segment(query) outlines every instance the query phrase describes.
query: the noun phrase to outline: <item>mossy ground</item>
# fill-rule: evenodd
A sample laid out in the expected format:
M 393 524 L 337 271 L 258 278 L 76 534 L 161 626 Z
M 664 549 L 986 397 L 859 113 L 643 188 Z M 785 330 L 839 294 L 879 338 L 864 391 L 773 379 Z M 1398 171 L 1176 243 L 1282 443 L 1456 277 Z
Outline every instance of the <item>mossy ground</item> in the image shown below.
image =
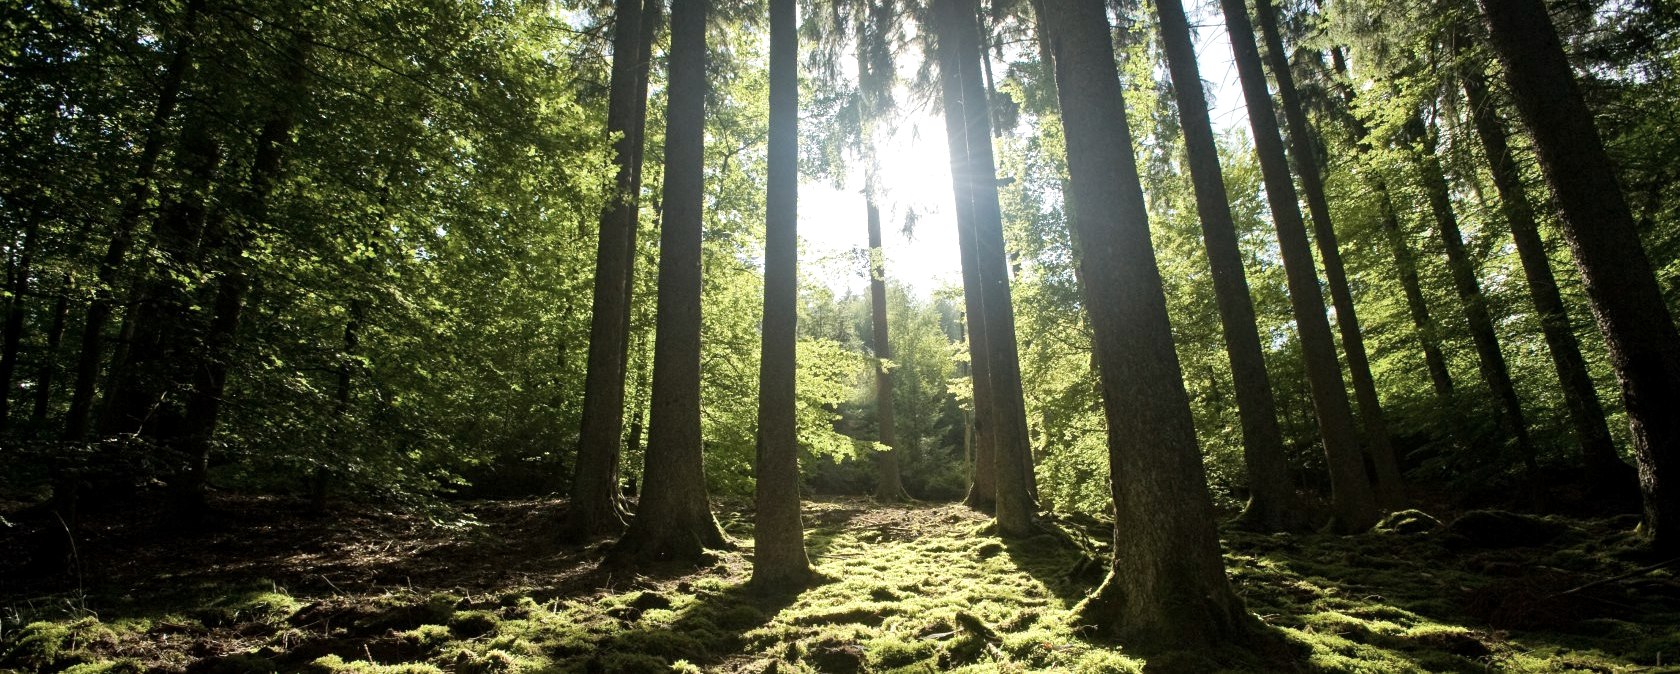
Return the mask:
M 261 540 L 234 528 L 209 540 L 220 551 L 181 556 L 183 542 L 129 541 L 133 549 L 84 558 L 84 593 L 54 593 L 49 584 L 6 584 L 0 623 L 0 670 L 52 672 L 174 672 L 236 674 L 282 671 L 370 674 L 546 672 L 823 672 L 1249 670 L 1356 672 L 1457 671 L 1616 672 L 1680 671 L 1680 600 L 1673 570 L 1660 570 L 1574 592 L 1568 590 L 1645 565 L 1625 522 L 1549 520 L 1563 529 L 1544 547 L 1485 549 L 1411 526 L 1352 537 L 1226 534 L 1230 576 L 1250 609 L 1289 646 L 1285 661 L 1196 652 L 1134 658 L 1121 646 L 1087 641 L 1070 621 L 1071 609 L 1099 577 L 1077 571 L 1082 553 L 1053 536 L 1004 543 L 989 533 L 982 516 L 952 505 L 876 506 L 864 500 L 834 499 L 806 504 L 811 561 L 826 580 L 795 596 L 763 597 L 746 590 L 751 550 L 745 531 L 733 524 L 742 550 L 716 554 L 704 568 L 626 570 L 600 566 L 600 546 L 565 548 L 545 540 L 557 503 L 484 504 L 460 521 L 443 524 L 390 515 L 348 530 L 339 518 L 302 523 L 277 515 Z

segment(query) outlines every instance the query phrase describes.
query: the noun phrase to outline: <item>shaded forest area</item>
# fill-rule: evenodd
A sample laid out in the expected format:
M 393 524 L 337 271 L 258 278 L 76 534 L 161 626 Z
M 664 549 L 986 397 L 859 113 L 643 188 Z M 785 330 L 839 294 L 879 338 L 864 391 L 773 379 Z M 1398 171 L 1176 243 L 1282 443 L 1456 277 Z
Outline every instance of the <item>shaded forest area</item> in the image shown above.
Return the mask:
M 1168 671 L 1680 671 L 1680 657 L 1680 272 L 1679 11 L 1663 0 L 1293 1 L 728 0 L 490 1 L 51 0 L 0 7 L 0 592 L 0 671 L 194 673 Z M 900 264 L 891 245 L 953 230 L 953 283 L 930 286 L 932 259 Z M 942 139 L 951 172 L 916 182 L 895 172 L 925 137 Z M 856 214 L 802 211 L 800 195 L 827 190 L 861 196 Z M 841 222 L 868 245 L 816 257 L 812 238 Z

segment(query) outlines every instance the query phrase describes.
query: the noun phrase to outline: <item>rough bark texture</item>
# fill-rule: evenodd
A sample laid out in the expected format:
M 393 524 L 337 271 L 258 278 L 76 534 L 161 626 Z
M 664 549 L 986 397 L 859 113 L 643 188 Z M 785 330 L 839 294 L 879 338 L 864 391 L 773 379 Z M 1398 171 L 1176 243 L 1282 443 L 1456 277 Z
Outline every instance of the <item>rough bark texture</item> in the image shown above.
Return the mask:
M 1573 252 L 1622 389 L 1639 470 L 1645 518 L 1642 528 L 1661 552 L 1680 550 L 1680 413 L 1680 338 L 1638 235 L 1637 228 L 1591 115 L 1582 98 L 1559 39 L 1542 0 L 1482 0 L 1492 42 L 1499 55 L 1518 110 L 1534 138 L 1536 151 L 1560 210 L 1561 229 Z
M 636 183 L 639 136 L 635 125 L 646 95 L 639 100 L 636 95 L 642 77 L 639 66 L 643 0 L 618 0 L 615 5 L 613 56 L 608 105 L 607 134 L 616 137 L 614 148 L 616 168 L 615 193 L 601 212 L 592 295 L 593 301 L 579 441 L 568 506 L 561 534 L 564 539 L 579 540 L 622 532 L 626 520 L 619 491 L 620 444 L 623 437 L 627 346 L 634 257 L 632 253 L 639 211 Z
M 1283 438 L 1277 422 L 1276 406 L 1265 366 L 1253 308 L 1197 63 L 1188 21 L 1179 0 L 1159 0 L 1155 3 L 1160 20 L 1163 45 L 1171 73 L 1205 246 L 1211 269 L 1216 299 L 1233 376 L 1236 402 L 1243 435 L 1244 461 L 1248 476 L 1250 499 L 1239 520 L 1246 527 L 1264 531 L 1299 530 L 1305 523 L 1288 471 Z
M 798 123 L 798 46 L 796 0 L 770 0 L 769 120 L 764 311 L 761 356 L 756 465 L 755 549 L 751 584 L 761 591 L 787 591 L 805 586 L 812 577 L 804 545 L 800 512 L 796 408 L 797 239 Z
M 1495 106 L 1482 73 L 1473 66 L 1462 70 L 1461 79 L 1473 122 L 1487 159 L 1500 200 L 1500 211 L 1509 224 L 1524 274 L 1562 389 L 1563 395 L 1582 455 L 1586 481 L 1597 498 L 1611 498 L 1630 493 L 1636 485 L 1634 471 L 1618 457 L 1599 398 L 1557 284 L 1520 171 L 1508 145 L 1506 125 Z
M 1408 133 L 1424 143 L 1418 157 L 1420 174 L 1433 218 L 1440 233 L 1455 291 L 1459 297 L 1469 325 L 1473 345 L 1477 353 L 1479 372 L 1494 397 L 1499 413 L 1499 424 L 1503 436 L 1513 442 L 1523 465 L 1532 497 L 1537 498 L 1537 467 L 1534 447 L 1523 411 L 1496 333 L 1492 316 L 1476 275 L 1476 265 L 1466 250 L 1450 194 L 1450 187 L 1436 152 L 1434 136 L 1425 127 L 1421 119 L 1414 117 L 1407 124 Z
M 613 551 L 616 558 L 628 561 L 698 561 L 705 549 L 728 545 L 710 510 L 702 459 L 700 409 L 700 337 L 701 323 L 704 108 L 706 93 L 706 26 L 709 0 L 673 0 L 671 7 L 671 42 L 664 206 L 661 233 L 654 364 L 649 441 L 645 456 L 644 483 L 637 513 Z
M 1264 180 L 1283 260 L 1292 308 L 1299 333 L 1314 408 L 1329 467 L 1333 515 L 1329 526 L 1335 531 L 1352 532 L 1368 529 L 1378 518 L 1377 505 L 1362 457 L 1353 413 L 1346 394 L 1306 232 L 1289 171 L 1278 124 L 1254 37 L 1255 33 L 1243 0 L 1221 0 Z
M 988 347 L 982 284 L 975 239 L 972 191 L 968 181 L 960 178 L 969 174 L 968 140 L 960 80 L 961 65 L 955 49 L 943 41 L 936 52 L 953 182 L 954 211 L 958 232 L 959 255 L 964 293 L 964 304 L 973 391 L 974 478 L 964 503 L 982 512 L 994 512 L 996 500 L 996 454 L 991 412 L 994 396 L 987 355 Z
M 1021 384 L 1007 261 L 991 143 L 989 113 L 980 68 L 979 35 L 975 17 L 979 9 L 974 0 L 940 0 L 935 3 L 935 21 L 940 51 L 953 50 L 951 62 L 955 65 L 962 105 L 945 100 L 947 115 L 961 111 L 967 155 L 966 172 L 952 179 L 968 183 L 975 255 L 979 273 L 984 320 L 987 366 L 992 392 L 992 408 L 981 413 L 983 425 L 989 421 L 996 486 L 995 510 L 1000 535 L 1025 536 L 1034 530 L 1037 509 L 1030 492 L 1030 451 Z
M 1102 0 L 1045 0 L 1058 83 L 1077 227 L 1086 252 L 1083 292 L 1091 319 L 1107 422 L 1111 484 L 1116 507 L 1116 538 L 1112 568 L 1100 588 L 1077 609 L 1080 620 L 1124 641 L 1129 650 L 1204 648 L 1221 644 L 1252 629 L 1253 623 L 1227 581 L 1191 413 L 1173 343 L 1162 285 L 1149 236 L 1147 217 Z
M 1296 89 L 1278 26 L 1277 12 L 1271 0 L 1256 0 L 1256 13 L 1266 47 L 1266 54 L 1277 85 L 1288 130 L 1291 157 L 1310 211 L 1314 230 L 1314 239 L 1323 262 L 1325 279 L 1329 289 L 1364 431 L 1363 439 L 1376 473 L 1375 494 L 1380 507 L 1391 510 L 1404 507 L 1406 498 L 1390 435 L 1376 389 L 1330 211 L 1319 164 L 1315 138 Z
M 869 243 L 871 328 L 877 363 L 875 368 L 877 417 L 879 430 L 878 441 L 891 449 L 878 454 L 878 477 L 874 498 L 883 502 L 897 502 L 905 499 L 906 495 L 901 476 L 893 403 L 894 395 L 892 374 L 885 364 L 892 356 L 887 316 L 887 301 L 880 215 L 872 200 L 867 203 L 867 234 Z

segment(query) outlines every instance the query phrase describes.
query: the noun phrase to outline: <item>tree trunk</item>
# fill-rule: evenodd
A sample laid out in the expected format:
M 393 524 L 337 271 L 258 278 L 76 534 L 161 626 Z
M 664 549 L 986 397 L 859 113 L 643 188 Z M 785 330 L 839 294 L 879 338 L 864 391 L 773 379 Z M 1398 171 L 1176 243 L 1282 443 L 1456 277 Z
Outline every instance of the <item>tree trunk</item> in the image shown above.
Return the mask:
M 1680 338 L 1644 250 L 1620 185 L 1542 0 L 1482 0 L 1494 47 L 1500 56 L 1518 110 L 1534 138 L 1536 150 L 1559 207 L 1562 231 L 1572 249 L 1621 386 L 1637 458 L 1645 518 L 1641 529 L 1664 555 L 1680 549 L 1680 416 L 1673 412 L 1680 407 Z
M 1161 279 L 1156 265 L 1103 3 L 1099 0 L 1046 0 L 1046 22 L 1053 46 L 1075 212 L 1073 223 L 1087 252 L 1083 291 L 1092 326 L 1107 422 L 1111 485 L 1116 508 L 1116 538 L 1112 566 L 1101 587 L 1076 609 L 1081 624 L 1092 624 L 1138 651 L 1208 648 L 1251 632 L 1254 624 L 1226 579 L 1214 517 L 1188 399 L 1173 344 Z
M 971 170 L 961 84 L 960 65 L 956 50 L 943 42 L 936 52 L 950 159 L 954 197 L 954 213 L 957 225 L 971 376 L 973 392 L 974 476 L 964 504 L 984 512 L 994 512 L 996 504 L 996 458 L 994 432 L 991 422 L 994 394 L 988 359 L 989 346 L 986 337 L 983 291 L 975 238 L 972 190 L 966 178 Z
M 1323 262 L 1325 279 L 1329 288 L 1363 426 L 1365 445 L 1376 472 L 1375 495 L 1379 507 L 1390 510 L 1404 508 L 1406 501 L 1404 487 L 1371 370 L 1367 353 L 1341 256 L 1319 165 L 1315 139 L 1295 86 L 1288 58 L 1281 39 L 1276 12 L 1271 0 L 1256 0 L 1256 14 L 1267 49 L 1266 53 L 1277 84 L 1287 126 L 1291 154 L 1311 215 L 1315 240 Z
M 1255 33 L 1243 0 L 1221 0 L 1248 112 L 1285 269 L 1291 303 L 1300 338 L 1314 408 L 1329 467 L 1333 513 L 1330 528 L 1340 532 L 1365 531 L 1378 520 L 1377 506 L 1361 455 L 1353 413 L 1346 394 L 1303 220 L 1289 172 L 1276 116 L 1254 38 Z
M 1462 303 L 1478 358 L 1479 371 L 1496 401 L 1502 435 L 1514 442 L 1525 472 L 1531 500 L 1539 499 L 1538 471 L 1533 443 L 1528 432 L 1527 423 L 1496 334 L 1493 320 L 1476 276 L 1475 265 L 1465 248 L 1450 195 L 1450 187 L 1436 152 L 1435 137 L 1415 115 L 1406 124 L 1406 132 L 1424 145 L 1418 155 L 1420 174 L 1434 220 L 1440 232 L 1455 290 Z
M 131 193 L 124 204 L 96 274 L 95 295 L 86 312 L 70 408 L 66 417 L 63 438 L 74 443 L 85 440 L 91 425 L 96 383 L 101 368 L 104 331 L 111 317 L 115 300 L 112 294 L 140 223 L 154 190 L 153 179 L 170 120 L 173 116 L 186 74 L 190 68 L 197 16 L 202 7 L 202 0 L 193 0 L 187 4 L 172 57 L 164 72 L 156 104 L 147 127 L 131 185 Z
M 1161 24 L 1162 42 L 1171 73 L 1204 241 L 1211 267 L 1214 289 L 1234 381 L 1236 403 L 1243 434 L 1244 459 L 1251 498 L 1238 520 L 1247 528 L 1263 531 L 1300 530 L 1306 523 L 1290 479 L 1274 400 L 1264 361 L 1254 311 L 1197 64 L 1187 17 L 1179 0 L 1157 0 L 1156 5 Z
M 1404 297 L 1418 337 L 1426 366 L 1441 414 L 1448 419 L 1454 438 L 1464 444 L 1468 444 L 1455 400 L 1453 380 L 1442 351 L 1438 326 L 1431 316 L 1422 292 L 1416 261 L 1406 234 L 1398 218 L 1386 180 L 1374 171 L 1368 181 L 1378 200 L 1380 222 L 1394 256 Z M 1372 150 L 1369 127 L 1350 111 L 1354 108 L 1355 95 L 1347 81 L 1348 71 L 1341 47 L 1333 47 L 1330 51 L 1332 66 L 1338 76 L 1336 86 L 1344 105 L 1340 115 L 1355 137 L 1357 151 L 1363 156 Z
M 892 357 L 887 315 L 884 255 L 879 212 L 871 199 L 867 206 L 868 241 L 870 248 L 870 294 L 872 338 L 875 346 L 876 404 L 880 443 L 890 449 L 878 454 L 878 479 L 874 496 L 878 501 L 892 503 L 904 500 L 906 496 L 901 477 L 893 402 L 893 377 L 886 364 Z
M 770 84 L 764 310 L 757 434 L 755 548 L 751 583 L 757 590 L 781 592 L 803 588 L 813 578 L 804 546 L 800 508 L 796 414 L 797 232 L 798 146 L 798 45 L 796 0 L 770 0 Z
M 16 265 L 13 269 L 8 290 L 11 296 L 4 324 L 3 338 L 0 338 L 0 432 L 9 427 L 10 411 L 10 401 L 24 327 L 26 308 L 25 296 L 28 291 L 34 253 L 38 242 L 41 214 L 31 208 Z
M 1482 72 L 1472 65 L 1461 70 L 1461 83 L 1500 198 L 1500 211 L 1509 224 L 1528 287 L 1559 379 L 1568 412 L 1581 449 L 1586 481 L 1596 501 L 1612 500 L 1631 493 L 1637 484 L 1633 469 L 1621 460 L 1615 447 L 1596 390 L 1555 279 L 1538 225 L 1517 165 L 1507 142 L 1507 128 L 1492 100 Z
M 954 108 L 947 99 L 946 114 L 961 111 L 968 157 L 966 174 L 952 178 L 968 183 L 974 236 L 975 258 L 978 266 L 984 321 L 987 367 L 992 389 L 990 416 L 996 491 L 995 510 L 1001 536 L 1026 536 L 1035 529 L 1036 507 L 1030 493 L 1030 454 L 1009 284 L 1009 268 L 1005 253 L 989 118 L 981 74 L 977 21 L 978 4 L 972 0 L 939 0 L 935 6 L 939 50 L 951 50 L 962 103 Z
M 700 357 L 705 99 L 708 87 L 706 76 L 706 31 L 709 0 L 673 0 L 671 8 L 671 43 L 664 183 L 664 209 L 661 233 L 650 438 L 645 456 L 644 483 L 638 511 L 615 548 L 614 556 L 627 561 L 673 560 L 697 563 L 705 549 L 729 545 L 710 510 L 702 457 L 700 406 Z
M 642 80 L 640 69 L 643 0 L 619 0 L 616 4 L 611 81 L 609 87 L 607 134 L 615 136 L 616 188 L 600 216 L 581 429 L 568 506 L 560 537 L 573 541 L 620 533 L 626 524 L 617 481 L 620 444 L 623 437 L 627 345 L 634 258 L 634 239 L 638 225 L 637 160 L 640 140 L 636 123 L 646 100 L 635 97 Z
M 46 334 L 42 362 L 37 374 L 34 405 L 31 417 L 33 422 L 39 426 L 46 421 L 51 405 L 51 394 L 58 367 L 58 353 L 69 313 L 69 297 L 72 291 L 72 281 L 68 272 L 63 279 L 62 286 L 53 305 L 50 323 Z

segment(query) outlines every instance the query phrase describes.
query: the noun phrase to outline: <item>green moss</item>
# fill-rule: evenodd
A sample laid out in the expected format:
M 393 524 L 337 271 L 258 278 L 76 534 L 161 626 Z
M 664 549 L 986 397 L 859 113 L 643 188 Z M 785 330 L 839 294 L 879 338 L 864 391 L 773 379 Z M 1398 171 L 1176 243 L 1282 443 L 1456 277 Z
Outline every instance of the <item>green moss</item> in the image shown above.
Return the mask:
M 456 613 L 448 619 L 448 631 L 457 638 L 468 639 L 479 637 L 496 631 L 500 623 L 500 619 L 495 615 L 487 611 L 479 610 L 475 611 L 462 611 Z
M 346 661 L 336 655 L 329 655 L 317 659 L 310 663 L 309 670 L 317 674 L 443 674 L 443 670 L 434 665 L 422 663 L 408 663 L 397 665 L 384 665 L 363 661 Z
M 100 641 L 108 641 L 114 638 L 114 632 L 96 618 L 87 617 L 68 621 L 39 621 L 25 625 L 0 652 L 0 667 L 14 667 L 22 670 L 54 671 L 93 660 L 88 651 L 89 646 Z
M 120 659 L 85 663 L 72 666 L 62 671 L 61 674 L 141 674 L 147 670 L 141 663 L 132 659 Z

